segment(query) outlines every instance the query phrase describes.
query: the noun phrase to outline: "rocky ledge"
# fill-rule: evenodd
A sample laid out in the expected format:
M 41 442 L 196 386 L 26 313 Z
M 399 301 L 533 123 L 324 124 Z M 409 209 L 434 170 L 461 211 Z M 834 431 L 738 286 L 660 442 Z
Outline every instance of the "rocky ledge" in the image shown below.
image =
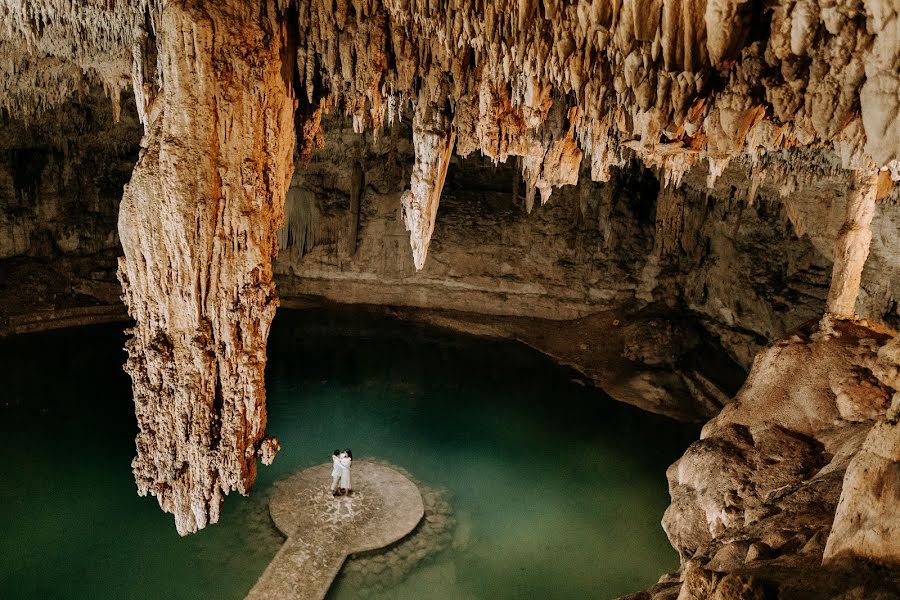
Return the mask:
M 782 598 L 799 599 L 897 599 L 900 582 L 900 392 L 897 361 L 900 341 L 892 332 L 865 322 L 825 320 L 818 329 L 799 333 L 759 353 L 744 386 L 731 404 L 704 426 L 701 436 L 667 472 L 672 501 L 663 518 L 664 528 L 681 557 L 681 572 L 664 577 L 653 589 L 627 597 L 631 600 L 680 600 Z

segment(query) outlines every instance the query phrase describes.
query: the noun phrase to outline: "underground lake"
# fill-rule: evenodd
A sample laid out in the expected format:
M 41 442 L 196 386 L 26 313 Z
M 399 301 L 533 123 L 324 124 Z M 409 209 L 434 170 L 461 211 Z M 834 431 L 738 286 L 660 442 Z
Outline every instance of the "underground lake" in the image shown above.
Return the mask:
M 284 541 L 269 519 L 267 503 L 274 482 L 300 469 L 328 461 L 333 448 L 350 447 L 358 458 L 373 457 L 403 468 L 418 481 L 441 494 L 452 508 L 451 542 L 384 587 L 360 587 L 358 580 L 342 574 L 328 596 L 334 600 L 367 597 L 413 599 L 612 598 L 650 586 L 661 573 L 678 569 L 678 559 L 659 523 L 669 500 L 664 471 L 696 437 L 697 429 L 621 404 L 533 350 L 516 343 L 472 337 L 404 322 L 359 307 L 279 311 L 270 336 L 267 367 L 268 433 L 278 437 L 283 448 L 270 467 L 262 467 L 250 497 L 228 497 L 219 524 L 181 539 L 169 516 L 160 512 L 155 498 L 138 498 L 130 469 L 136 430 L 130 384 L 121 367 L 124 360 L 122 325 L 99 325 L 1 339 L 0 445 L 4 466 L 0 486 L 0 598 L 203 598 L 242 599 Z

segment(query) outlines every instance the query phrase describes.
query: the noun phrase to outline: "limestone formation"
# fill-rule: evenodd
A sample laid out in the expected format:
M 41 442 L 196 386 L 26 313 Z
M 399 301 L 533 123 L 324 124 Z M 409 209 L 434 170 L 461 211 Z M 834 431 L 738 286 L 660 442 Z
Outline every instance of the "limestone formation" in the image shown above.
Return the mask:
M 771 5 L 724 1 L 683 5 L 679 2 L 522 2 L 506 0 L 479 5 L 460 0 L 431 3 L 370 0 L 356 4 L 318 0 L 282 2 L 296 36 L 297 77 L 310 105 L 327 96 L 329 104 L 353 117 L 354 129 L 378 128 L 402 115 L 407 101 L 424 113 L 430 105 L 446 113 L 459 135 L 460 155 L 478 149 L 498 162 L 519 155 L 531 198 L 538 189 L 545 202 L 554 186 L 576 183 L 582 154 L 590 161 L 592 178 L 606 180 L 611 166 L 623 165 L 632 156 L 663 169 L 665 182 L 679 182 L 688 169 L 706 158 L 713 178 L 737 155 L 757 156 L 787 148 L 824 144 L 836 150 L 844 167 L 871 171 L 884 167 L 898 178 L 898 80 L 897 8 L 888 0 L 832 2 L 784 0 Z M 21 46 L 3 66 L 13 84 L 0 89 L 0 104 L 24 115 L 62 100 L 83 81 L 100 80 L 114 98 L 131 78 L 142 119 L 147 120 L 158 68 L 148 57 L 166 1 L 134 0 L 112 9 L 102 2 L 89 2 L 75 10 L 61 10 L 53 0 L 26 5 L 5 0 L 1 44 Z M 427 228 L 412 235 L 417 267 L 428 240 Z M 429 195 L 439 195 L 438 176 L 429 185 Z M 423 155 L 422 166 L 435 159 Z
M 827 304 L 827 311 L 837 316 L 853 318 L 856 314 L 855 307 L 863 268 L 868 254 L 872 235 L 871 230 L 871 223 L 874 216 L 877 176 L 862 177 L 858 172 L 854 172 L 847 202 L 845 222 L 836 242 L 834 257 L 834 267 Z
M 649 307 L 675 315 L 687 309 L 709 336 L 680 340 L 676 328 L 628 318 L 607 351 L 596 351 L 597 381 L 661 407 L 680 394 L 711 413 L 725 401 L 723 392 L 679 350 L 708 343 L 751 370 L 749 381 L 669 473 L 673 501 L 664 523 L 683 560 L 683 572 L 659 585 L 684 597 L 759 597 L 770 590 L 857 594 L 876 597 L 896 581 L 847 567 L 848 561 L 895 565 L 897 472 L 896 355 L 891 331 L 849 319 L 858 315 L 896 323 L 900 259 L 895 181 L 900 178 L 900 16 L 893 0 L 690 0 L 430 2 L 387 0 L 120 1 L 0 0 L 0 104 L 4 120 L 40 123 L 43 115 L 102 89 L 109 99 L 110 120 L 142 123 L 142 149 L 119 209 L 120 279 L 133 327 L 128 361 L 139 428 L 134 470 L 140 494 L 154 494 L 184 534 L 216 521 L 223 494 L 249 491 L 258 460 L 271 461 L 279 445 L 265 436 L 265 343 L 276 305 L 272 260 L 281 245 L 286 291 L 354 301 L 426 305 L 519 317 L 606 319 L 607 328 Z M 38 189 L 24 185 L 15 159 L 0 182 L 18 200 L 4 205 L 3 257 L 64 255 L 82 239 L 56 224 L 43 230 L 63 252 L 45 251 L 29 240 L 42 213 L 22 222 L 20 206 L 34 206 Z M 294 161 L 320 161 L 330 111 L 344 116 L 374 146 L 389 138 L 382 171 L 356 169 L 372 156 L 331 157 L 344 174 L 328 178 L 327 167 L 301 167 L 288 194 Z M 515 173 L 490 219 L 465 196 L 451 197 L 458 157 L 480 152 L 495 167 L 515 156 Z M 577 353 L 552 336 L 540 341 L 546 351 L 564 359 Z M 823 560 L 841 589 L 807 578 Z M 349 199 L 345 222 L 326 201 Z M 411 115 L 410 147 L 397 141 Z M 506 328 L 527 341 L 538 329 Z M 820 328 L 794 330 L 826 313 Z M 440 212 L 456 211 L 442 232 Z M 483 163 L 467 162 L 477 181 Z M 346 236 L 333 255 L 323 248 Z M 617 381 L 610 367 L 629 366 Z M 578 191 L 552 191 L 582 181 Z
M 156 495 L 163 510 L 173 513 L 178 531 L 184 535 L 217 521 L 223 495 L 233 490 L 246 494 L 255 479 L 257 456 L 270 463 L 278 442 L 264 440 L 266 340 L 277 303 L 270 262 L 277 251 L 276 232 L 283 220 L 283 200 L 292 171 L 294 101 L 290 80 L 283 75 L 292 65 L 282 54 L 286 36 L 274 3 L 266 0 L 216 8 L 169 3 L 159 12 L 156 30 L 160 87 L 158 96 L 150 101 L 142 150 L 120 208 L 119 229 L 124 255 L 118 267 L 126 304 L 136 323 L 127 346 L 129 357 L 125 368 L 132 378 L 139 431 L 133 467 L 140 495 Z
M 443 188 L 456 135 L 446 116 L 439 109 L 424 102 L 424 106 L 419 106 L 416 111 L 413 126 L 413 136 L 416 160 L 412 175 L 411 188 L 401 198 L 405 223 L 410 235 L 414 263 L 418 270 L 424 267 L 427 251 L 434 229 L 441 192 Z
M 832 529 L 825 550 L 825 561 L 832 561 L 843 556 L 859 557 L 894 566 L 900 564 L 900 513 L 897 509 L 900 504 L 900 391 L 896 391 L 900 386 L 900 335 L 879 350 L 877 363 L 874 370 L 882 384 L 895 390 L 891 407 L 869 432 L 860 451 L 848 465 Z
M 759 353 L 745 385 L 734 401 L 704 427 L 700 438 L 668 472 L 672 501 L 662 521 L 668 536 L 682 557 L 681 598 L 745 598 L 737 592 L 718 591 L 723 574 L 749 575 L 783 597 L 833 598 L 856 588 L 867 598 L 897 590 L 897 572 L 875 572 L 846 560 L 865 559 L 886 564 L 897 564 L 897 451 L 896 412 L 887 410 L 898 381 L 884 375 L 897 373 L 896 339 L 891 332 L 846 321 L 827 321 L 822 330 L 794 337 Z

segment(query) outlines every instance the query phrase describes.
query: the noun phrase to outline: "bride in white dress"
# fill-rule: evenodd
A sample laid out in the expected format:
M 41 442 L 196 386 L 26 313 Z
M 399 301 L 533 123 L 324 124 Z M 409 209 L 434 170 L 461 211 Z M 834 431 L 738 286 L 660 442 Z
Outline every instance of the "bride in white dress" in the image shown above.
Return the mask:
M 350 469 L 352 461 L 352 451 L 348 448 L 342 452 L 338 460 L 341 470 L 340 488 L 343 493 L 350 495 L 352 491 Z

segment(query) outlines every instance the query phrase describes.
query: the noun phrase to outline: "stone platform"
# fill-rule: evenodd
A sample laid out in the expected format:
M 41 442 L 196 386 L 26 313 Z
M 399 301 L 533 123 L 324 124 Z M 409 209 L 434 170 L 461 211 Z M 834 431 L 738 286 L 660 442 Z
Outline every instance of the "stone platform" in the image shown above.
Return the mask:
M 417 486 L 401 473 L 384 465 L 363 461 L 354 461 L 352 468 L 353 495 L 334 498 L 328 488 L 331 481 L 331 463 L 308 468 L 276 483 L 270 506 L 271 518 L 287 539 L 246 598 L 257 600 L 322 600 L 349 555 L 378 549 L 395 543 L 410 533 L 418 525 L 424 514 L 423 499 Z

